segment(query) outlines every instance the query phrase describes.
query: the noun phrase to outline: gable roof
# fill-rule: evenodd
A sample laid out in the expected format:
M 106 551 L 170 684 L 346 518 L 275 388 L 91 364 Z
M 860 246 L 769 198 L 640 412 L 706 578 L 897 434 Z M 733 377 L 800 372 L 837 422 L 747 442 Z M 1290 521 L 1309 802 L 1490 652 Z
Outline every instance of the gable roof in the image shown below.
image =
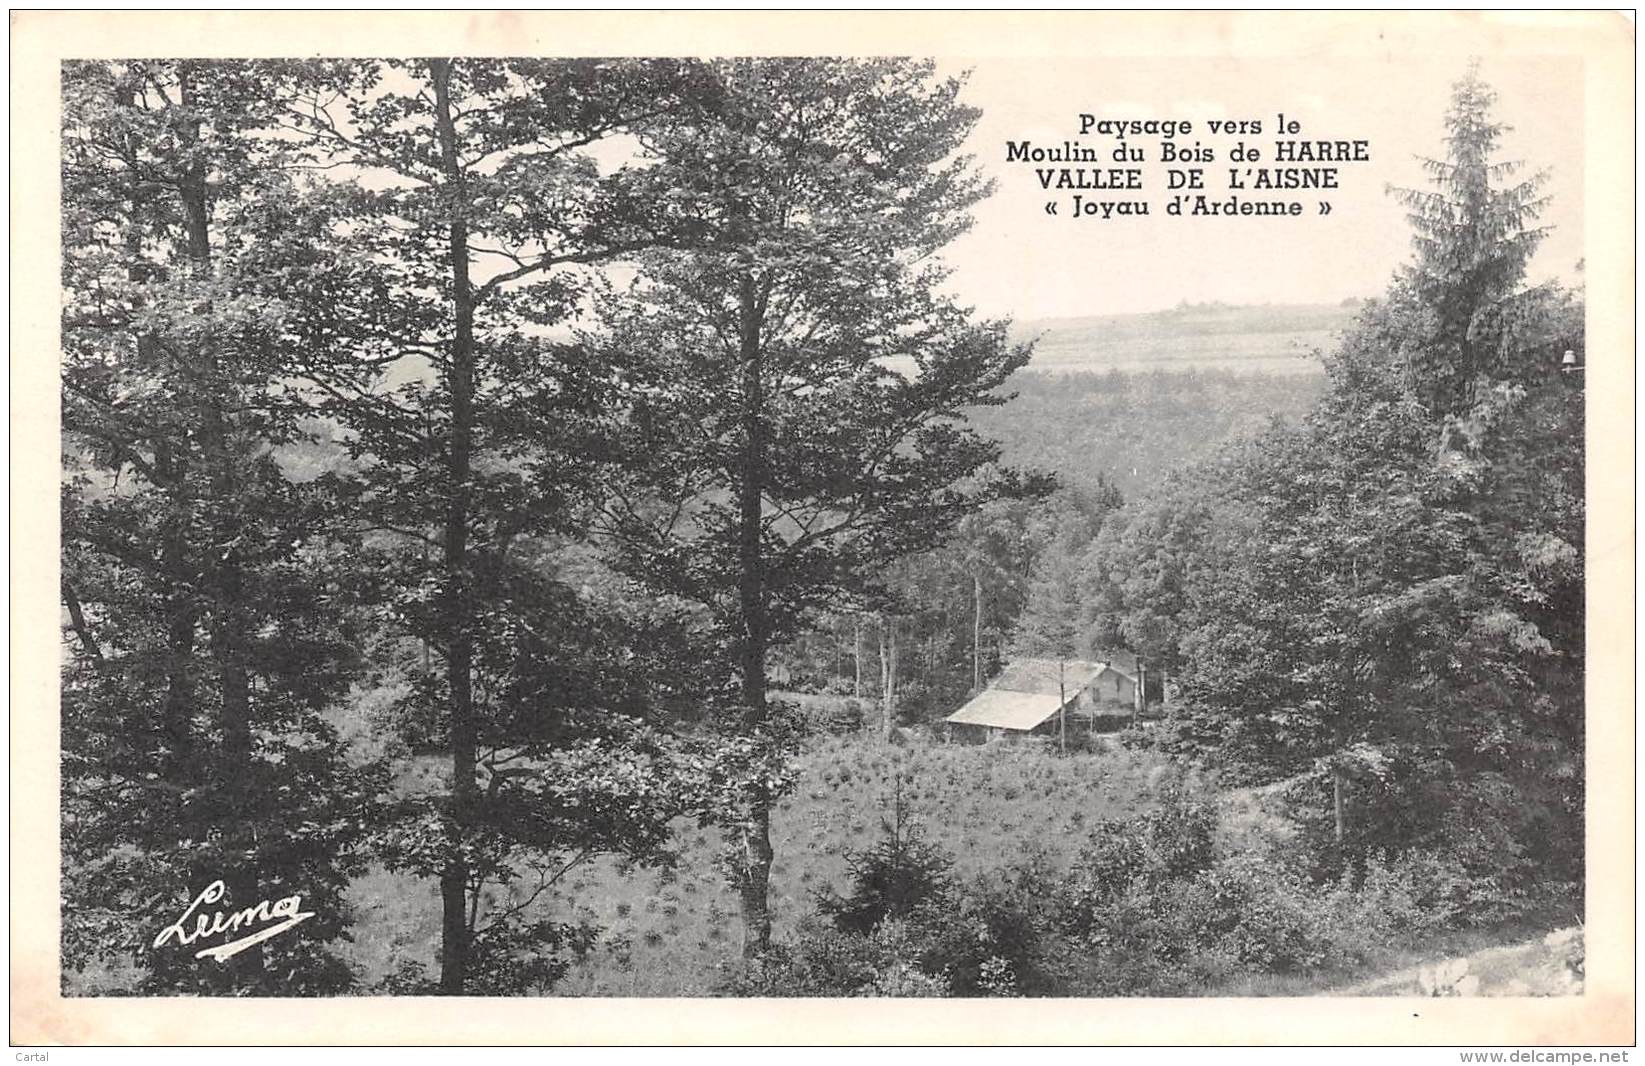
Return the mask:
M 945 720 L 951 723 L 985 726 L 1016 730 L 1031 730 L 1056 714 L 1061 703 L 1056 693 L 1047 694 L 1013 691 L 990 688 L 984 690 Z
M 1105 665 L 1116 672 L 1134 681 L 1138 675 L 1138 660 L 1134 652 L 1121 650 L 1111 653 Z
M 1105 669 L 1106 663 L 1078 660 L 1035 659 L 1026 658 L 1014 660 L 988 685 L 991 689 L 1056 696 L 1061 691 L 1072 697 Z
M 1015 659 L 981 692 L 944 720 L 949 723 L 975 725 L 1015 730 L 1031 730 L 1056 714 L 1064 696 L 1071 701 L 1108 669 L 1134 681 L 1134 671 L 1110 662 L 1078 660 L 1031 659 Z

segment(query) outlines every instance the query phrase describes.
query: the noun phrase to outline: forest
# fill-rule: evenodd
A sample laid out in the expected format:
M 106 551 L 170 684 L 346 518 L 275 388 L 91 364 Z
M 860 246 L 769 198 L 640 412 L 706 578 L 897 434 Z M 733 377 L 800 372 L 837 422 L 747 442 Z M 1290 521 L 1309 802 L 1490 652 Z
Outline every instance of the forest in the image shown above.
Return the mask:
M 960 79 L 910 59 L 435 60 L 71 61 L 62 67 L 61 983 L 67 995 L 570 995 L 888 996 L 1312 994 L 1453 952 L 1552 934 L 1581 922 L 1583 893 L 1584 455 L 1582 376 L 1560 369 L 1584 344 L 1581 288 L 1528 283 L 1544 176 L 1500 155 L 1493 92 L 1472 70 L 1454 85 L 1426 187 L 1401 191 L 1414 251 L 1378 297 L 1339 308 L 1216 308 L 1066 323 L 1059 334 L 977 317 L 950 289 L 941 254 L 993 188 L 963 147 L 978 117 Z M 1148 667 L 1147 711 L 1114 734 L 965 743 L 940 721 L 1018 657 L 1133 657 Z M 217 884 L 223 916 L 300 897 L 302 924 L 215 959 L 160 936 Z M 1581 943 L 1541 982 L 1504 985 L 1510 994 L 1580 989 Z M 1105 330 L 1159 356 L 1094 371 Z M 1269 349 L 1314 339 L 1306 373 Z

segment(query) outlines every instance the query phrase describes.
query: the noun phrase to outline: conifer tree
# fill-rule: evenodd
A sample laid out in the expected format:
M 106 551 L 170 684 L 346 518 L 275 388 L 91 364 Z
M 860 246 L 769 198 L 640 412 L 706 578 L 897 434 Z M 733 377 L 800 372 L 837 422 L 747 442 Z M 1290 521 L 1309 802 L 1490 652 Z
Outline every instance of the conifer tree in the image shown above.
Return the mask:
M 399 540 L 381 554 L 381 578 L 395 593 L 398 632 L 435 650 L 440 668 L 419 685 L 418 698 L 433 705 L 450 765 L 448 794 L 407 812 L 385 842 L 396 866 L 441 880 L 442 918 L 439 990 L 446 994 L 518 988 L 555 977 L 559 947 L 579 943 L 578 930 L 548 922 L 521 930 L 519 911 L 502 911 L 488 933 L 479 900 L 487 884 L 511 884 L 524 865 L 548 877 L 602 849 L 650 852 L 668 815 L 636 798 L 660 753 L 642 733 L 584 762 L 572 757 L 611 737 L 636 710 L 636 670 L 617 668 L 633 649 L 553 572 L 551 539 L 572 529 L 571 506 L 588 483 L 577 457 L 590 409 L 580 370 L 542 335 L 572 316 L 589 282 L 575 270 L 645 248 L 662 237 L 656 200 L 634 197 L 626 170 L 604 173 L 587 148 L 681 107 L 696 66 L 690 62 L 439 58 L 349 63 L 343 91 L 312 94 L 287 111 L 286 126 L 326 164 L 359 176 L 347 189 L 350 224 L 375 253 L 358 312 L 372 332 L 358 358 L 379 372 L 365 388 L 337 388 L 330 410 L 346 427 L 366 481 L 359 507 L 366 524 Z
M 1231 772 L 1263 777 L 1320 769 L 1322 836 L 1335 863 L 1382 848 L 1436 847 L 1467 872 L 1493 907 L 1519 906 L 1539 864 L 1567 875 L 1579 863 L 1582 640 L 1582 452 L 1580 391 L 1559 373 L 1560 352 L 1581 345 L 1581 306 L 1556 285 L 1524 286 L 1525 264 L 1541 233 L 1527 224 L 1540 208 L 1537 178 L 1500 191 L 1497 179 L 1518 169 L 1491 156 L 1502 126 L 1489 115 L 1492 95 L 1472 71 L 1454 89 L 1448 158 L 1431 166 L 1435 189 L 1403 196 L 1413 208 L 1417 257 L 1326 360 L 1329 389 L 1305 425 L 1237 446 L 1198 472 L 1192 498 L 1171 505 L 1191 531 L 1188 560 L 1172 566 L 1178 611 L 1170 621 L 1183 662 L 1181 739 L 1189 749 L 1216 751 Z
M 1547 231 L 1534 224 L 1545 208 L 1546 171 L 1535 171 L 1516 181 L 1526 168 L 1524 162 L 1497 158 L 1502 135 L 1512 129 L 1492 114 L 1497 94 L 1480 79 L 1476 62 L 1454 86 L 1446 119 L 1446 157 L 1423 159 L 1431 188 L 1391 190 L 1407 210 L 1417 256 L 1403 277 L 1412 295 L 1432 316 L 1431 331 L 1410 366 L 1415 388 L 1430 410 L 1440 416 L 1459 413 L 1478 401 L 1489 384 L 1523 371 L 1523 354 L 1506 342 L 1505 333 L 1512 323 L 1528 263 Z
M 728 682 L 718 717 L 729 742 L 779 750 L 781 729 L 767 695 L 766 656 L 817 609 L 872 601 L 889 560 L 929 546 L 994 492 L 974 477 L 998 452 L 962 424 L 966 408 L 997 402 L 994 391 L 1027 356 L 1007 343 L 1003 323 L 980 323 L 939 292 L 944 272 L 931 256 L 969 224 L 967 209 L 988 191 L 959 149 L 977 114 L 959 102 L 960 81 L 935 77 L 931 64 L 901 60 L 760 60 L 715 63 L 716 107 L 695 123 L 657 127 L 642 137 L 656 164 L 648 173 L 655 193 L 701 223 L 702 235 L 688 251 L 648 253 L 635 286 L 602 302 L 603 331 L 589 342 L 601 363 L 617 368 L 607 505 L 601 527 L 617 546 L 617 563 L 652 588 L 706 605 L 716 622 L 709 655 Z M 769 943 L 770 812 L 782 774 L 777 754 L 729 793 L 721 818 L 729 829 L 728 865 L 741 897 L 747 954 L 761 954 Z

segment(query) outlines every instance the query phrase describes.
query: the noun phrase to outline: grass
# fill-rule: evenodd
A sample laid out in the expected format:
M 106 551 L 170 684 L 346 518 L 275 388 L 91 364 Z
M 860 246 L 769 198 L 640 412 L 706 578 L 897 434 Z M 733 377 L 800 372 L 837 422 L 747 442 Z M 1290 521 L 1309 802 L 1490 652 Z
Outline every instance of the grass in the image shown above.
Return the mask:
M 801 917 L 813 912 L 818 891 L 845 889 L 848 853 L 870 846 L 890 815 L 897 775 L 903 776 L 903 800 L 930 840 L 954 858 L 954 874 L 963 879 L 1034 856 L 1053 866 L 1065 865 L 1086 842 L 1095 823 L 1148 810 L 1175 776 L 1163 758 L 1111 744 L 1103 751 L 1058 756 L 1049 744 L 1032 741 L 978 747 L 918 740 L 899 748 L 854 735 L 821 740 L 802 754 L 798 786 L 773 811 L 774 862 L 769 893 L 775 939 L 786 938 Z M 590 921 L 603 930 L 592 951 L 551 991 L 564 996 L 711 996 L 740 954 L 742 931 L 738 900 L 719 869 L 720 834 L 685 822 L 674 828 L 679 861 L 674 867 L 636 868 L 605 858 L 575 869 L 541 897 L 533 917 Z M 1373 965 L 1235 977 L 1215 994 L 1229 996 L 1372 995 L 1415 994 L 1419 972 L 1445 959 L 1469 958 L 1485 994 L 1569 994 L 1561 953 L 1540 943 L 1547 925 L 1524 923 L 1516 926 L 1447 932 L 1410 946 L 1394 946 Z M 342 949 L 363 982 L 374 983 L 411 963 L 435 974 L 440 905 L 436 883 L 375 870 L 350 885 L 354 939 Z M 1271 789 L 1239 789 L 1220 794 L 1219 851 L 1238 854 L 1293 830 Z M 400 781 L 405 788 L 439 788 L 433 765 L 405 770 Z
M 860 736 L 824 738 L 803 754 L 798 788 L 773 811 L 774 863 L 769 891 L 775 938 L 782 939 L 813 906 L 817 891 L 845 888 L 848 852 L 869 847 L 892 808 L 895 775 L 903 775 L 903 803 L 921 821 L 928 839 L 954 857 L 956 875 L 966 878 L 1035 855 L 1057 865 L 1072 858 L 1096 821 L 1146 810 L 1166 784 L 1169 769 L 1159 757 L 1112 746 L 1107 751 L 1060 756 L 1038 741 L 973 747 L 920 741 L 894 748 Z M 604 930 L 593 950 L 553 991 L 559 995 L 687 996 L 712 994 L 725 967 L 739 956 L 742 937 L 738 900 L 718 868 L 719 833 L 683 823 L 675 827 L 680 860 L 674 869 L 627 868 L 612 859 L 596 860 L 558 883 L 538 901 L 542 917 L 591 920 Z M 356 922 L 346 953 L 365 981 L 378 980 L 409 962 L 433 969 L 439 936 L 439 903 L 436 883 L 375 870 L 352 884 L 349 895 Z

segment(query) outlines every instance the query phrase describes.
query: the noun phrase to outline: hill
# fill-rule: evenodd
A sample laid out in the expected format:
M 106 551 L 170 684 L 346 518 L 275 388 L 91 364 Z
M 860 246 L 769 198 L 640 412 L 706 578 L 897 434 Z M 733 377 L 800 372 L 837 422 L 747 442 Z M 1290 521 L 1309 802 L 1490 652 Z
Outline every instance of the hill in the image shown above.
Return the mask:
M 972 746 L 917 742 L 907 748 L 886 747 L 863 735 L 823 738 L 803 754 L 799 789 L 779 803 L 772 820 L 777 859 L 772 871 L 771 902 L 778 939 L 791 935 L 799 917 L 813 910 L 815 892 L 846 887 L 847 853 L 871 845 L 888 815 L 896 776 L 903 778 L 903 801 L 935 844 L 955 857 L 957 873 L 973 875 L 1037 854 L 1054 866 L 1066 865 L 1098 819 L 1127 817 L 1149 809 L 1177 774 L 1158 756 L 1108 744 L 1100 751 L 1059 757 L 1043 744 Z M 537 917 L 591 921 L 603 929 L 590 954 L 553 990 L 556 995 L 710 995 L 740 952 L 738 901 L 720 869 L 721 834 L 682 821 L 675 828 L 676 865 L 636 869 L 606 858 L 581 865 L 542 894 Z M 408 964 L 433 970 L 439 939 L 438 884 L 377 869 L 355 880 L 349 894 L 357 923 L 346 954 L 367 982 L 382 980 Z M 402 768 L 401 787 L 415 789 L 446 772 L 438 761 L 426 759 Z
M 971 420 L 980 433 L 1001 443 L 1003 461 L 1012 466 L 1054 473 L 1067 484 L 1089 487 L 1100 475 L 1130 498 L 1140 495 L 1174 469 L 1202 458 L 1223 441 L 1260 432 L 1273 417 L 1292 422 L 1309 412 L 1323 390 L 1324 378 L 1316 363 L 1314 374 L 1238 371 L 1187 364 L 1144 372 L 1111 369 L 1105 372 L 1019 372 L 1008 384 L 1014 395 L 1005 405 L 971 411 Z
M 1357 302 L 1326 305 L 1265 305 L 1183 304 L 1169 310 L 1148 313 L 1033 320 L 1014 324 L 1011 334 L 1016 341 L 1037 340 L 1031 368 L 1044 371 L 1080 371 L 1212 368 L 1280 374 L 1316 375 L 1319 369 L 1311 354 L 1317 349 L 1329 349 L 1360 308 Z

